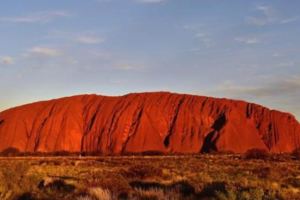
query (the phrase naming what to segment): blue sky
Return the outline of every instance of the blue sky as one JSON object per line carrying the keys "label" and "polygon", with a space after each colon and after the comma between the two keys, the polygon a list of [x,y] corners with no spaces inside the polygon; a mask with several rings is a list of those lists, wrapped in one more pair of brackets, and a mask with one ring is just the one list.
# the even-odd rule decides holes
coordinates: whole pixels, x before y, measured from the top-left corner
{"label": "blue sky", "polygon": [[0,10],[0,110],[29,102],[72,95],[92,93],[108,95],[119,95],[132,92],[155,91],[169,91],[238,99],[259,103],[274,109],[291,112],[300,120],[300,38],[300,2],[296,0],[253,1],[181,0],[15,0],[2,0]]}

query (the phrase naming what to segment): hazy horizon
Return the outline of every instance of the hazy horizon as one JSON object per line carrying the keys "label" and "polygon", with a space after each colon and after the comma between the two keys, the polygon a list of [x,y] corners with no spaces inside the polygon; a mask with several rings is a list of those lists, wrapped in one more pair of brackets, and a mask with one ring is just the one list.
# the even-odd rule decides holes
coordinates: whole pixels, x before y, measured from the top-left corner
{"label": "hazy horizon", "polygon": [[14,0],[4,0],[0,8],[0,29],[1,33],[0,62],[0,111],[27,103],[81,94],[120,95],[136,92],[165,91],[223,98],[237,99],[260,104],[269,108],[291,113],[300,119],[300,56],[300,42],[299,38],[300,28],[300,1],[293,0],[288,2],[281,0],[248,2],[235,0],[229,2],[186,0],[89,0],[85,1],[75,0],[29,0],[25,2]]}

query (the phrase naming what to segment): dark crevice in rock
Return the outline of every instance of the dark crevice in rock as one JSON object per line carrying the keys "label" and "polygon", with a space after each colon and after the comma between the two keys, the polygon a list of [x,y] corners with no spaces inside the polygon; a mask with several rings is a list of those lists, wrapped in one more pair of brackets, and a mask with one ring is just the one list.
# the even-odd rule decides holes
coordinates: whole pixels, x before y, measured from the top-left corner
{"label": "dark crevice in rock", "polygon": [[[39,114],[37,114],[33,122],[33,124],[30,130],[30,132],[27,128],[27,125],[26,127],[27,134],[26,132],[27,139],[26,144],[26,145],[25,149],[28,150],[28,146],[30,145],[30,140],[34,140],[33,145],[33,151],[35,152],[37,149],[39,145],[40,141],[41,132],[45,124],[48,119],[52,114],[54,109],[54,105],[56,104],[53,104],[50,110],[47,115],[42,121],[43,122],[39,124],[39,118],[42,112],[46,110],[47,109],[46,107],[41,110],[40,110]],[[27,124],[25,122],[25,121],[23,121],[25,125]],[[36,130],[35,127],[38,126],[38,127]]]}
{"label": "dark crevice in rock", "polygon": [[216,144],[215,143],[219,136],[218,132],[217,131],[213,131],[209,133],[204,139],[203,145],[201,151],[201,153],[207,153],[216,152],[217,150]]}
{"label": "dark crevice in rock", "polygon": [[95,122],[95,120],[97,116],[97,112],[94,112],[96,113],[92,116],[91,121],[90,121],[88,126],[87,127],[87,131],[89,132],[92,128]]}
{"label": "dark crevice in rock", "polygon": [[94,113],[90,121],[87,126],[86,131],[85,129],[84,133],[81,138],[81,152],[83,151],[84,145],[84,140],[87,135],[91,130],[95,122],[98,112],[99,106],[97,110],[95,113]]}
{"label": "dark crevice in rock", "polygon": [[119,106],[113,111],[111,119],[109,123],[109,124],[108,128],[106,132],[108,140],[107,143],[108,149],[111,153],[113,148],[112,134],[115,129],[117,125],[118,120],[120,115],[122,106],[124,104],[119,105],[121,106]]}
{"label": "dark crevice in rock", "polygon": [[99,132],[99,134],[97,140],[96,150],[101,152],[102,150],[103,152],[102,148],[103,144],[102,141],[103,135],[105,131],[104,127],[102,127]]}
{"label": "dark crevice in rock", "polygon": [[[60,123],[60,128],[61,126],[60,130],[62,130],[66,129],[68,120],[69,118],[69,114],[71,109],[71,105],[67,105],[67,107],[66,107],[62,116],[62,119]],[[65,137],[66,133],[65,131],[64,133],[60,133],[56,135],[54,147],[55,149],[59,149],[62,148],[57,146],[60,144],[61,140],[61,138]]]}
{"label": "dark crevice in rock", "polygon": [[207,153],[214,152],[218,150],[216,146],[216,142],[220,136],[219,133],[220,130],[225,126],[226,122],[226,116],[224,113],[220,115],[214,123],[212,127],[213,131],[210,132],[204,139],[203,145],[201,151],[201,153]]}
{"label": "dark crevice in rock", "polygon": [[[82,135],[80,143],[80,152],[81,152],[85,151],[84,147],[85,143],[85,139],[92,129],[92,128],[94,125],[99,112],[102,104],[103,99],[101,99],[98,103],[91,119],[87,124],[87,125],[84,129],[83,135]],[[90,103],[84,107],[83,112],[83,119],[84,121],[83,123],[84,125],[87,120],[88,122],[88,112],[90,108],[91,110],[92,104],[93,103]]]}
{"label": "dark crevice in rock", "polygon": [[252,104],[247,104],[246,115],[247,118],[251,118],[251,116],[253,112],[253,108]]}
{"label": "dark crevice in rock", "polygon": [[225,126],[226,122],[226,116],[224,113],[220,115],[214,123],[212,127],[215,131],[219,131]]}
{"label": "dark crevice in rock", "polygon": [[180,111],[180,108],[184,101],[184,97],[180,99],[178,103],[174,113],[173,115],[173,119],[171,121],[167,135],[164,140],[164,145],[165,147],[169,147],[170,142],[170,138],[173,133],[175,129],[175,125],[177,120],[179,111]]}
{"label": "dark crevice in rock", "polygon": [[50,117],[52,114],[54,110],[54,107],[55,103],[51,108],[49,112],[40,125],[37,131],[37,135],[35,139],[34,146],[34,152],[36,152],[39,146],[41,138],[41,133],[47,121]]}
{"label": "dark crevice in rock", "polygon": [[[30,136],[30,132],[25,120],[23,120],[24,125],[25,129],[26,135],[27,140],[29,140]],[[1,122],[0,124],[1,126]]]}
{"label": "dark crevice in rock", "polygon": [[41,124],[38,130],[37,131],[38,134],[36,138],[35,139],[34,148],[34,152],[36,152],[40,143],[40,138],[41,140],[40,135],[42,130],[47,120],[47,118],[45,118]]}
{"label": "dark crevice in rock", "polygon": [[111,116],[108,120],[107,118],[106,124],[107,124],[104,132],[103,133],[103,138],[106,138],[106,141],[105,145],[108,152],[113,152],[114,147],[113,134],[117,128],[120,118],[120,117],[128,108],[132,102],[124,101],[119,101],[115,104],[114,108],[111,113],[112,118]]}
{"label": "dark crevice in rock", "polygon": [[138,127],[140,123],[141,118],[143,114],[143,105],[139,107],[135,112],[134,117],[130,126],[129,132],[125,142],[124,143],[122,149],[122,151],[123,153],[126,148],[127,144],[132,136],[135,135],[138,129]]}
{"label": "dark crevice in rock", "polygon": [[265,133],[263,133],[262,138],[261,138],[263,142],[266,146],[269,150],[270,149],[272,145],[272,125],[273,124],[269,123],[265,130]]}
{"label": "dark crevice in rock", "polygon": [[202,101],[200,111],[201,113],[204,109],[207,103],[208,99],[209,98],[206,98]]}

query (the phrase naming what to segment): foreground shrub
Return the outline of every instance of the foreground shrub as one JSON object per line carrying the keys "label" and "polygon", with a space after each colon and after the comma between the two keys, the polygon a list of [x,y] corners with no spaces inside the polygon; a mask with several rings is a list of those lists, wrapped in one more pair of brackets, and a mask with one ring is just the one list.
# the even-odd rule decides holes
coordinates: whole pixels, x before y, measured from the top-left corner
{"label": "foreground shrub", "polygon": [[36,198],[30,193],[25,193],[15,198],[14,200],[36,200]]}
{"label": "foreground shrub", "polygon": [[173,190],[183,195],[184,196],[189,196],[193,194],[195,194],[195,189],[191,184],[186,181],[180,181],[175,183],[174,183],[169,186],[169,189],[170,187],[172,191]]}
{"label": "foreground shrub", "polygon": [[263,189],[259,188],[247,188],[231,186],[224,182],[213,182],[213,183],[206,185],[199,195],[199,199],[207,199],[228,200],[263,200],[261,199],[267,200],[276,199],[280,199],[279,197],[272,194],[267,193],[265,194]]}
{"label": "foreground shrub", "polygon": [[300,160],[300,149],[298,148],[294,150],[291,155],[292,155],[292,157],[296,160]]}
{"label": "foreground shrub", "polygon": [[67,194],[71,194],[75,189],[75,186],[67,183],[63,180],[59,179],[55,180],[50,181],[52,182],[46,183],[44,182],[46,181],[42,181],[38,186],[39,189],[43,191],[43,193],[50,197],[59,197],[61,198],[67,195]]}
{"label": "foreground shrub", "polygon": [[136,178],[145,179],[143,178],[158,176],[158,177],[162,176],[162,170],[163,169],[159,168],[149,165],[133,165],[135,166],[131,166],[127,171],[123,172],[123,174],[125,177],[132,178]]}
{"label": "foreground shrub", "polygon": [[264,160],[269,158],[270,156],[267,150],[263,149],[251,149],[247,151],[244,156],[246,160],[247,159],[262,159]]}
{"label": "foreground shrub", "polygon": [[145,151],[141,153],[141,155],[146,156],[160,156],[164,155],[164,153],[160,151]]}
{"label": "foreground shrub", "polygon": [[49,153],[51,157],[52,156],[56,156],[60,157],[61,156],[62,157],[67,156],[65,157],[70,156],[76,156],[77,154],[73,152],[65,151],[55,151],[57,152]]}
{"label": "foreground shrub", "polygon": [[296,177],[291,177],[289,178],[288,178],[284,181],[288,182],[286,183],[296,188],[300,188],[300,179]]}
{"label": "foreground shrub", "polygon": [[0,156],[9,156],[7,157],[15,156],[19,156],[20,154],[20,153],[19,149],[13,147],[9,147],[9,148],[3,150],[0,154]]}
{"label": "foreground shrub", "polygon": [[104,156],[105,154],[99,151],[93,151],[91,152],[81,152],[80,155],[83,156]]}
{"label": "foreground shrub", "polygon": [[199,193],[199,198],[216,198],[217,196],[217,199],[227,199],[228,196],[231,196],[231,191],[229,191],[225,183],[223,182],[214,182],[210,184],[204,186],[203,190]]}

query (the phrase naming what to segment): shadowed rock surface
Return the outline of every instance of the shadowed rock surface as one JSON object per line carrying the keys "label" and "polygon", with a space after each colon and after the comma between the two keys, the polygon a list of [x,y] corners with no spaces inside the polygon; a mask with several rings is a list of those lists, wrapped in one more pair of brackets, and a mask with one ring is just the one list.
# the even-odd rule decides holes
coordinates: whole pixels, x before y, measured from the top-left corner
{"label": "shadowed rock surface", "polygon": [[28,104],[7,110],[0,113],[0,151],[12,147],[29,152],[52,152],[57,151],[86,152],[117,153],[140,152],[155,151],[167,153],[192,153],[218,151],[229,151],[241,153],[253,148],[265,149],[274,152],[290,152],[300,146],[300,126],[296,119],[290,114],[268,109],[259,105],[240,101],[199,96],[177,94],[164,92],[155,92],[151,93],[139,93],[116,97],[92,95],[82,95]]}

